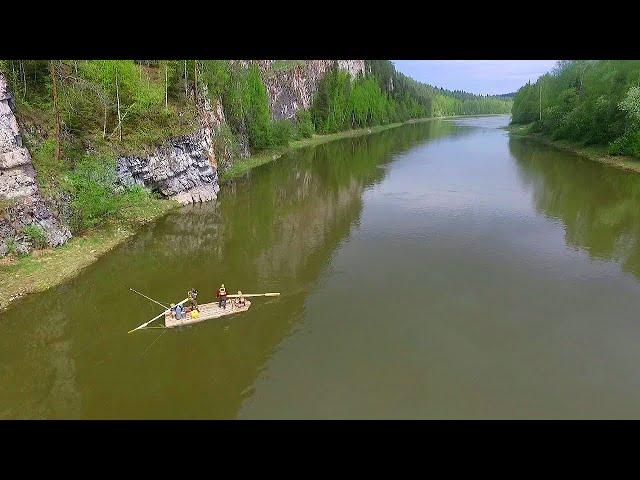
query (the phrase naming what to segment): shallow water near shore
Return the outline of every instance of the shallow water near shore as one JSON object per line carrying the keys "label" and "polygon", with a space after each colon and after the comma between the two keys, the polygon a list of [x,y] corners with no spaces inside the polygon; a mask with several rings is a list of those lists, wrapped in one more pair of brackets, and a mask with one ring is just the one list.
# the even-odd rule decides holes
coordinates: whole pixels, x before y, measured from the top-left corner
{"label": "shallow water near shore", "polygon": [[[640,177],[522,138],[510,138],[503,128],[510,118],[497,116],[423,122],[295,151],[224,186],[218,202],[181,208],[150,225],[63,285],[19,300],[0,315],[0,418],[640,418],[640,329],[637,314],[640,309]],[[211,301],[221,281],[233,292],[282,292],[278,299],[256,298],[249,312],[176,330],[154,329],[127,335],[127,331],[157,315],[162,308],[129,292],[129,286],[165,303],[184,299],[189,288],[198,288],[200,302]]]}

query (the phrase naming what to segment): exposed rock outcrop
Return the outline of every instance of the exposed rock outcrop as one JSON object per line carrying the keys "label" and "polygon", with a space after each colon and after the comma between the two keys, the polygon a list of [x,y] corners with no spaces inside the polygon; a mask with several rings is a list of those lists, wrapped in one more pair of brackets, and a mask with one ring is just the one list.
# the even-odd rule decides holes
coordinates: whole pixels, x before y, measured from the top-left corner
{"label": "exposed rock outcrop", "polygon": [[213,155],[212,141],[211,134],[204,128],[192,135],[170,139],[153,153],[147,156],[135,156],[121,157],[117,159],[117,172],[121,183],[125,185],[139,184],[161,194],[165,197],[174,199],[184,204],[202,202],[215,199],[219,190],[216,164]]}
{"label": "exposed rock outcrop", "polygon": [[[226,122],[224,110],[219,99],[212,105],[208,98],[205,86],[201,86],[199,110],[200,129],[193,135],[168,140],[153,153],[147,156],[131,156],[118,158],[117,165],[120,182],[126,185],[139,184],[182,203],[195,203],[215,199],[219,190],[217,170],[229,168],[234,157],[246,157],[250,155],[247,139],[236,132],[237,142],[229,143],[224,133]],[[274,119],[292,119],[299,108],[309,108],[321,79],[337,61],[331,60],[315,60],[295,62],[286,68],[275,68],[274,60],[234,61],[243,68],[257,63],[268,92],[271,114]],[[336,65],[354,77],[364,73],[364,60],[339,60]]]}
{"label": "exposed rock outcrop", "polygon": [[22,140],[16,118],[13,111],[13,101],[4,75],[0,73],[0,198],[9,199],[31,196],[37,193],[36,173],[33,167],[28,150],[22,144]]}
{"label": "exposed rock outcrop", "polygon": [[271,114],[274,119],[290,119],[294,117],[297,110],[303,108],[309,108],[319,83],[322,78],[336,62],[339,68],[347,72],[354,78],[365,72],[365,60],[310,60],[297,63],[292,68],[274,69],[274,60],[256,60],[254,61],[238,61],[241,65],[246,66],[253,62],[258,65],[268,91]]}
{"label": "exposed rock outcrop", "polygon": [[23,145],[16,117],[14,111],[13,101],[4,75],[0,73],[0,256],[6,255],[9,251],[14,250],[19,253],[26,253],[33,248],[35,239],[27,234],[25,229],[32,225],[37,225],[44,235],[44,242],[49,246],[59,246],[72,237],[69,230],[50,209],[38,190],[36,175],[29,152]]}

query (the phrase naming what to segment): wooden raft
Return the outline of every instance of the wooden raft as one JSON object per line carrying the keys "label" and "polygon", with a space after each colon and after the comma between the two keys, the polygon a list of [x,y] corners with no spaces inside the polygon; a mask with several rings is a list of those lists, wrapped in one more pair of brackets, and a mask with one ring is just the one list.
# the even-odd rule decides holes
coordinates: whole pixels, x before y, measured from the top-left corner
{"label": "wooden raft", "polygon": [[208,320],[247,311],[251,305],[250,301],[245,299],[246,303],[244,307],[238,307],[232,299],[227,299],[226,308],[220,308],[216,302],[198,305],[200,313],[199,317],[193,318],[191,316],[191,312],[185,314],[185,318],[179,320],[172,317],[170,313],[165,314],[165,326],[171,328],[199,323]]}

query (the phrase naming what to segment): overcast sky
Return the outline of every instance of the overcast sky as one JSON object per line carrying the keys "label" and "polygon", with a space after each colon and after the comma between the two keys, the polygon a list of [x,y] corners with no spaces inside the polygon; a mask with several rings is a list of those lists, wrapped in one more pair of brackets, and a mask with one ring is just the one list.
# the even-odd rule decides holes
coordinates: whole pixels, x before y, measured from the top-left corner
{"label": "overcast sky", "polygon": [[540,76],[549,71],[554,67],[556,60],[393,60],[397,70],[417,80],[437,87],[441,87],[451,90],[462,90],[477,94],[498,94],[514,92],[530,80],[534,82]]}

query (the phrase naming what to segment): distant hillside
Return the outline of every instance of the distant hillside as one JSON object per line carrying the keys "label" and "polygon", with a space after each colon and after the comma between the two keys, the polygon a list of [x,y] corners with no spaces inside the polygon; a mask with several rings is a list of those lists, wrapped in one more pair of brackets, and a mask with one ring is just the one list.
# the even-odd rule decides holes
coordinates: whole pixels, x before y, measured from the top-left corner
{"label": "distant hillside", "polygon": [[397,71],[391,61],[387,60],[365,61],[367,74],[376,77],[381,89],[400,102],[404,99],[411,99],[418,103],[425,111],[425,116],[431,116],[436,117],[441,116],[510,113],[512,104],[511,99],[505,99],[494,96],[477,95],[459,90],[449,90],[417,81]]}
{"label": "distant hillside", "polygon": [[512,101],[515,96],[517,92],[513,92],[509,93],[496,95],[493,95],[497,98],[505,100],[510,100]]}

